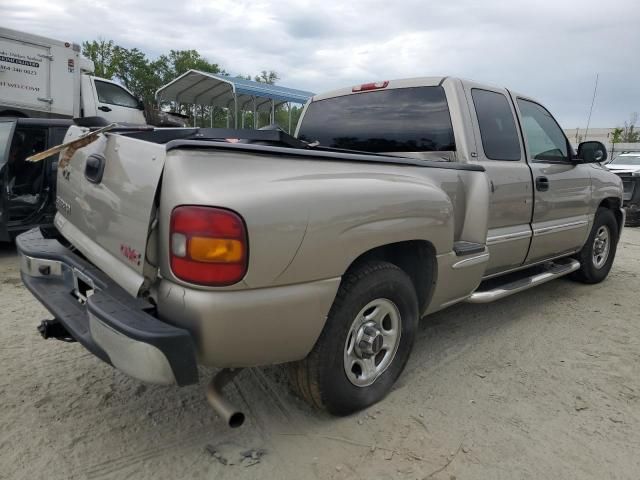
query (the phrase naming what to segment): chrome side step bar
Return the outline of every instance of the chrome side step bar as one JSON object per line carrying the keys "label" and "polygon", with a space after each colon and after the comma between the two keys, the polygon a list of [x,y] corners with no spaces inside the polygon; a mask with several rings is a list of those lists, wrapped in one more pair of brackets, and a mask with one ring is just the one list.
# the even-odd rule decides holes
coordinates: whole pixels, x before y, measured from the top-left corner
{"label": "chrome side step bar", "polygon": [[570,261],[563,263],[551,263],[546,271],[534,274],[532,276],[516,280],[499,286],[490,290],[480,291],[476,291],[467,298],[465,302],[474,303],[489,303],[542,284],[569,274],[580,268],[580,262],[574,259],[570,259]]}

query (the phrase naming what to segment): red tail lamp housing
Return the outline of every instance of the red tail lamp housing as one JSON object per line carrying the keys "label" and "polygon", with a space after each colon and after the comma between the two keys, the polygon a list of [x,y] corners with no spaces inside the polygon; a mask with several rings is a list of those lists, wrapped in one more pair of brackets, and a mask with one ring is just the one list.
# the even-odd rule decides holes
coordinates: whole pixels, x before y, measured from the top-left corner
{"label": "red tail lamp housing", "polygon": [[172,271],[177,278],[192,283],[209,286],[227,286],[239,282],[246,274],[248,262],[248,243],[246,227],[242,218],[235,212],[220,208],[197,206],[179,206],[172,211],[170,225],[170,261]]}

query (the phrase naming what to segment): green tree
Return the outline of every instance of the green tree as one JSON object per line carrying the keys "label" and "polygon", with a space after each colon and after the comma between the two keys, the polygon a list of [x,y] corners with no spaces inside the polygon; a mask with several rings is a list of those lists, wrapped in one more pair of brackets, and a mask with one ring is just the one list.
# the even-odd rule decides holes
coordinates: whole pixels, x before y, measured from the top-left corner
{"label": "green tree", "polygon": [[640,131],[636,129],[636,124],[638,120],[638,113],[632,113],[629,122],[625,121],[624,126],[622,133],[622,143],[633,143],[640,142]]}
{"label": "green tree", "polygon": [[274,71],[268,71],[264,70],[254,77],[254,81],[273,85],[280,79],[278,74]]}
{"label": "green tree", "polygon": [[135,48],[131,49],[127,49],[117,46],[115,50],[114,60],[115,66],[114,76],[129,90],[135,95],[147,104],[154,102],[155,94],[156,90],[163,84],[163,80],[158,73],[158,65],[148,60],[143,52]]}
{"label": "green tree", "polygon": [[[82,43],[82,53],[94,62],[96,76],[116,80],[144,102],[147,113],[151,114],[155,104],[155,94],[158,88],[192,69],[210,73],[228,75],[220,65],[209,61],[196,50],[172,50],[154,59],[150,59],[141,51],[136,48],[129,49],[115,44],[113,40],[98,39]],[[211,114],[214,113],[213,126],[226,126],[226,113],[218,107],[214,112],[210,106],[198,106],[195,122],[201,126],[209,126],[211,122]],[[254,77],[255,81],[272,84],[279,80],[279,75],[274,71],[264,70]],[[276,108],[276,120],[286,131],[288,128],[288,114],[283,106]],[[183,105],[172,102],[167,105],[170,110],[193,116],[194,110],[188,105]],[[260,124],[264,125],[269,119],[269,112],[260,112]],[[295,126],[300,109],[293,108],[292,113],[292,125]],[[245,117],[247,125],[253,125],[252,115],[248,112]],[[251,80],[251,75],[237,77]]]}
{"label": "green tree", "polygon": [[622,141],[623,129],[618,127],[614,128],[610,134],[610,140],[612,144],[621,143]]}
{"label": "green tree", "polygon": [[174,78],[186,72],[191,69],[199,70],[205,72],[218,74],[226,74],[217,63],[211,63],[204,58],[195,50],[171,50],[167,57],[169,70],[174,76]]}
{"label": "green tree", "polygon": [[117,59],[115,58],[117,54],[116,51],[117,47],[111,39],[107,41],[99,38],[98,40],[86,41],[82,43],[82,54],[86,57],[93,61],[95,68],[94,75],[105,78],[111,79],[115,73]]}

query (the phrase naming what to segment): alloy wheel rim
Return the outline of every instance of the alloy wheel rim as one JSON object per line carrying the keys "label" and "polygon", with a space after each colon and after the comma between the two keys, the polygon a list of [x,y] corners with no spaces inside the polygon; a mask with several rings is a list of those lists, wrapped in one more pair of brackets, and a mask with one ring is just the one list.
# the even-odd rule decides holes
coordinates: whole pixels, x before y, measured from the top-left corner
{"label": "alloy wheel rim", "polygon": [[359,387],[366,387],[371,385],[383,374],[393,361],[399,345],[401,336],[401,317],[397,306],[390,300],[383,298],[378,298],[368,303],[356,316],[348,332],[344,348],[344,370],[347,377],[352,384]]}
{"label": "alloy wheel rim", "polygon": [[601,225],[597,231],[594,240],[592,251],[592,257],[593,265],[598,269],[602,268],[606,264],[610,251],[610,233],[609,228],[605,225]]}

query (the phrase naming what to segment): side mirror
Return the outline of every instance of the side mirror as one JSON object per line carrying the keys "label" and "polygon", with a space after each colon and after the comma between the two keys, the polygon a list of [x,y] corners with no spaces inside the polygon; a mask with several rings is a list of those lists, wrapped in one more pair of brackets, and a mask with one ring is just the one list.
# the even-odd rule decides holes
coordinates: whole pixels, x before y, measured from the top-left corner
{"label": "side mirror", "polygon": [[579,159],[584,163],[597,163],[604,162],[607,158],[607,152],[606,148],[603,143],[596,141],[587,141],[579,144],[578,148],[577,157]]}
{"label": "side mirror", "polygon": [[140,110],[144,111],[145,109],[145,105],[143,101],[142,100],[138,100],[138,103],[137,108]]}

